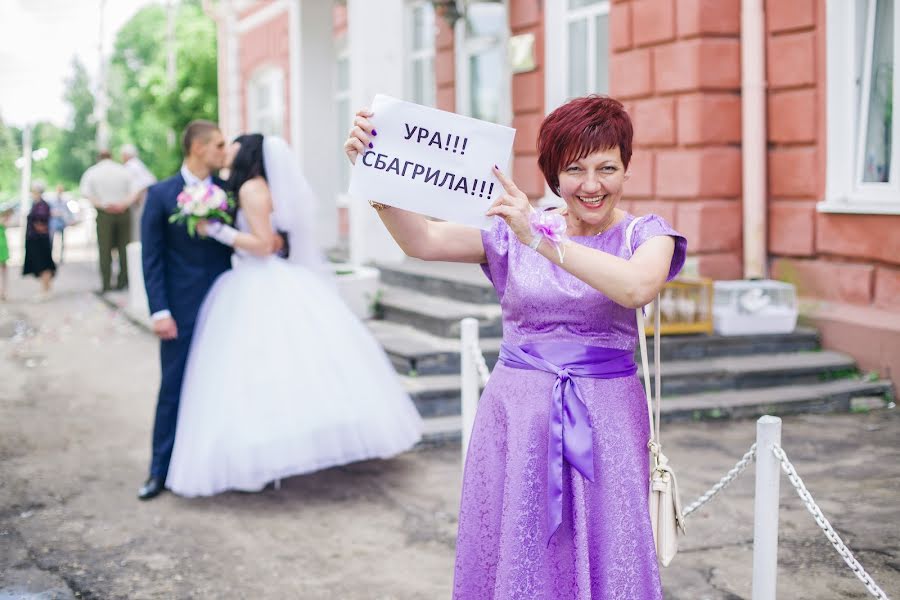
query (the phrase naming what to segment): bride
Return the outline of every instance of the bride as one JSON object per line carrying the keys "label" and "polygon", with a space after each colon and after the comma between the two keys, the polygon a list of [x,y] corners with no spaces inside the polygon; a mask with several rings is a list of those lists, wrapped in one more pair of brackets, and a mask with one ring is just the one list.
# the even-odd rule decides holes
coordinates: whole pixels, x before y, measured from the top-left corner
{"label": "bride", "polygon": [[[228,490],[258,491],[273,480],[364,459],[389,457],[411,448],[421,437],[422,421],[384,353],[370,333],[342,301],[314,244],[312,213],[314,198],[285,140],[252,133],[238,137],[229,149],[227,164],[232,172],[226,185],[239,200],[235,228],[219,223],[201,223],[200,232],[236,249],[235,267],[218,278],[201,307],[182,386],[175,442],[166,487],[183,496],[204,496]],[[286,231],[291,255],[287,260],[269,254],[275,229]]]}

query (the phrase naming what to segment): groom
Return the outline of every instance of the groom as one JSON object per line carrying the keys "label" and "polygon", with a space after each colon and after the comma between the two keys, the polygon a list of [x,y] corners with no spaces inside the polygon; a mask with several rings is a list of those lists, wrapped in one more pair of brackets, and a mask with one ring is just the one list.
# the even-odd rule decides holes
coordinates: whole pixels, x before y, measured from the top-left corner
{"label": "groom", "polygon": [[223,167],[225,160],[225,140],[217,125],[209,121],[197,120],[188,124],[183,134],[182,145],[184,160],[179,173],[149,188],[141,224],[143,273],[154,333],[160,338],[161,379],[152,440],[152,456],[149,477],[138,493],[139,500],[147,500],[156,496],[163,490],[174,443],[182,380],[195,323],[202,302],[216,278],[231,267],[232,248],[211,239],[189,236],[184,224],[169,223],[169,216],[176,210],[178,194],[187,186],[211,182],[221,187],[223,183],[211,174]]}

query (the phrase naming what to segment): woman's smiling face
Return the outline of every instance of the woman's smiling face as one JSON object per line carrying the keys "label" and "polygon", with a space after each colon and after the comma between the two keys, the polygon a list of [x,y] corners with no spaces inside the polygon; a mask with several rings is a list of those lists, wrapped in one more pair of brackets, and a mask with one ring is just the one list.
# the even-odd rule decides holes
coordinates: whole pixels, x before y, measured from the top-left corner
{"label": "woman's smiling face", "polygon": [[559,191],[568,208],[569,224],[575,228],[572,235],[593,235],[606,228],[614,219],[613,211],[621,198],[627,174],[621,158],[620,148],[615,148],[595,151],[585,157],[568,163],[559,174]]}

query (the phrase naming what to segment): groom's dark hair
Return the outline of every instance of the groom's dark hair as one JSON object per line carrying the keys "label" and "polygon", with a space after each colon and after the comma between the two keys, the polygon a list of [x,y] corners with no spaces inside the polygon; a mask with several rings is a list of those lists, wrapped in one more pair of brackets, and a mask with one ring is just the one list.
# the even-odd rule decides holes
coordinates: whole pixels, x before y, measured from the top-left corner
{"label": "groom's dark hair", "polygon": [[195,140],[200,139],[207,141],[214,131],[219,131],[219,127],[216,123],[206,120],[194,120],[187,125],[183,133],[182,142],[183,157],[187,158],[190,152],[191,146]]}
{"label": "groom's dark hair", "polygon": [[263,134],[254,133],[239,136],[233,141],[240,144],[240,148],[234,158],[230,168],[230,175],[226,185],[227,189],[237,194],[241,186],[247,181],[255,177],[262,177],[266,180],[266,174],[263,155]]}

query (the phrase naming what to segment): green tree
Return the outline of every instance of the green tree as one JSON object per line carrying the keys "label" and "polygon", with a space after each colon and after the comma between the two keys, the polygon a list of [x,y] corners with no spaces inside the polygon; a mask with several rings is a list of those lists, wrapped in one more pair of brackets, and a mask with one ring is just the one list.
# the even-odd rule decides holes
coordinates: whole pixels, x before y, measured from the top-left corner
{"label": "green tree", "polygon": [[21,132],[5,124],[0,117],[0,206],[13,197],[18,193],[20,182],[20,172],[15,165],[15,161],[21,154]]}
{"label": "green tree", "polygon": [[[64,97],[68,103],[72,112],[66,128],[54,135],[51,129],[46,129],[50,153],[45,173],[54,181],[47,181],[52,185],[55,180],[70,186],[77,184],[85,170],[96,161],[96,123],[94,117],[94,97],[91,89],[90,78],[84,65],[75,57],[72,62],[72,75],[67,79]],[[39,127],[35,127],[36,132],[40,133]]]}
{"label": "green tree", "polygon": [[175,17],[175,41],[176,73],[174,89],[170,84],[167,74],[167,16],[164,8],[156,5],[143,8],[117,33],[109,77],[111,141],[114,148],[127,141],[138,146],[142,159],[158,177],[166,177],[177,169],[182,159],[178,141],[180,133],[189,121],[200,118],[217,121],[217,59],[215,23],[203,13],[199,0],[183,0],[177,7]]}

